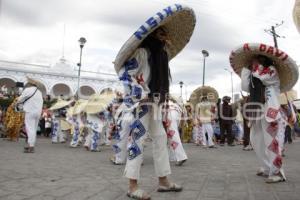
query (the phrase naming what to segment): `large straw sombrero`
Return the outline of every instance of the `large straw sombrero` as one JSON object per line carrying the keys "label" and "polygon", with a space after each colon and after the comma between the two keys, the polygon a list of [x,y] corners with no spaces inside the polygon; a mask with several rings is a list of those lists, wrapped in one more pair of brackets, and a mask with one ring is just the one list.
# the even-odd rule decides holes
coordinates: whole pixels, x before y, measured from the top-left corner
{"label": "large straw sombrero", "polygon": [[189,100],[191,104],[195,105],[194,106],[201,102],[201,101],[203,97],[207,97],[208,101],[215,103],[218,101],[219,96],[217,91],[213,87],[207,86],[201,86],[193,91],[191,95]]}
{"label": "large straw sombrero", "polygon": [[151,33],[159,27],[163,26],[165,31],[166,31],[170,40],[170,44],[165,47],[168,53],[169,60],[175,57],[185,46],[189,41],[194,29],[196,21],[194,11],[190,8],[186,6],[178,4],[175,4],[164,9],[160,11],[155,15],[149,18],[126,42],[121,48],[115,59],[114,64],[115,69],[117,74],[122,67],[125,61],[128,60],[145,38]]}
{"label": "large straw sombrero", "polygon": [[298,79],[299,74],[298,73],[298,67],[293,59],[284,52],[274,47],[259,43],[246,43],[240,46],[235,50],[231,52],[230,58],[230,62],[231,66],[236,73],[240,76],[243,67],[247,67],[250,66],[251,61],[255,56],[260,55],[266,56],[272,60],[278,72],[280,80],[280,87],[281,93],[290,90],[294,86]]}
{"label": "large straw sombrero", "polygon": [[35,86],[40,89],[43,88],[43,83],[42,83],[39,81],[28,76],[26,77],[27,79],[27,83],[29,83]]}
{"label": "large straw sombrero", "polygon": [[114,99],[116,95],[113,93],[105,94],[105,93],[103,94],[99,94],[101,95],[96,94],[92,95],[89,99],[88,102],[85,107],[84,110],[87,114],[93,114],[101,112],[106,109],[109,104],[110,103],[111,103],[113,99]]}
{"label": "large straw sombrero", "polygon": [[49,110],[57,110],[65,107],[69,105],[73,102],[73,100],[67,101],[60,99],[54,104],[54,105],[49,108]]}
{"label": "large straw sombrero", "polygon": [[294,22],[296,26],[299,33],[300,33],[300,0],[295,0],[295,2],[293,12],[293,16]]}
{"label": "large straw sombrero", "polygon": [[88,102],[89,101],[82,99],[80,99],[76,101],[75,105],[67,110],[67,115],[71,116],[72,115],[77,115],[83,112],[84,112],[84,110]]}
{"label": "large straw sombrero", "polygon": [[297,91],[293,90],[291,90],[285,93],[281,93],[279,98],[280,102],[281,105],[285,105],[288,104],[288,100],[292,102],[293,101],[297,99]]}

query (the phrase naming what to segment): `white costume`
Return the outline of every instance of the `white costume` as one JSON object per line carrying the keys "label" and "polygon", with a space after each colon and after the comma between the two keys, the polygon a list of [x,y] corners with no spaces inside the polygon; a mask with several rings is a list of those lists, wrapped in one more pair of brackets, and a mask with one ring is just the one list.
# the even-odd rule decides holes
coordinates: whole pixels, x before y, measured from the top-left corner
{"label": "white costume", "polygon": [[83,135],[82,137],[84,126],[84,122],[83,124],[82,118],[80,114],[76,115],[74,115],[70,117],[67,118],[69,123],[72,125],[71,133],[72,135],[72,139],[70,143],[70,146],[73,147],[78,147],[82,141],[83,139]]}
{"label": "white costume", "polygon": [[161,119],[162,113],[158,113],[156,109],[148,105],[141,104],[140,101],[148,96],[149,92],[148,84],[150,80],[150,67],[148,63],[148,54],[145,48],[138,48],[129,60],[125,62],[123,67],[120,69],[119,74],[120,79],[123,83],[125,88],[125,93],[124,102],[128,108],[128,112],[131,112],[135,118],[131,123],[130,128],[131,128],[130,135],[128,139],[128,157],[124,174],[126,178],[138,180],[140,177],[140,170],[143,159],[143,139],[148,130],[149,134],[153,141],[153,153],[155,170],[157,177],[163,177],[168,175],[171,173],[167,145],[167,136]]}
{"label": "white costume", "polygon": [[104,126],[105,122],[104,114],[102,113],[99,113],[95,114],[87,114],[87,118],[88,134],[86,138],[86,142],[84,146],[88,147],[91,151],[97,151],[101,150],[99,149],[101,134],[103,131]]}
{"label": "white costume", "polygon": [[169,151],[170,161],[175,161],[179,162],[180,161],[187,160],[187,156],[184,150],[180,137],[179,131],[179,127],[182,116],[183,111],[178,104],[174,103],[170,100],[169,100],[168,104],[169,108],[166,109],[166,112],[164,112],[164,118],[168,119],[167,120],[167,123],[169,123],[169,128],[167,128],[167,135],[168,139]]}
{"label": "white costume", "polygon": [[[260,65],[252,72],[253,76],[261,80],[264,85],[266,86],[265,91],[265,97],[266,101],[263,108],[263,114],[262,118],[254,121],[252,121],[250,136],[250,140],[254,150],[258,158],[264,173],[270,176],[276,175],[280,173],[285,180],[284,173],[282,167],[282,159],[281,155],[283,143],[283,139],[282,135],[284,134],[285,122],[281,114],[280,109],[280,104],[278,98],[280,94],[280,81],[276,69],[272,66],[265,68],[261,65]],[[249,91],[250,77],[251,71],[245,68],[243,68],[241,76],[242,80],[242,89],[245,91]]]}
{"label": "white costume", "polygon": [[196,137],[196,143],[199,144],[199,142],[202,142],[202,145],[206,147],[207,146],[211,147],[214,146],[213,137],[214,131],[212,125],[213,114],[212,111],[212,104],[209,102],[201,102],[199,105],[199,113],[197,113],[198,119],[200,121],[201,125],[197,127],[196,132],[197,136]]}
{"label": "white costume", "polygon": [[52,128],[52,134],[51,132],[52,139],[52,143],[62,142],[60,143],[62,143],[66,141],[66,125],[64,124],[68,123],[62,118],[64,117],[60,116],[59,110],[56,110],[53,115],[52,122],[53,123]]}
{"label": "white costume", "polygon": [[115,163],[118,164],[125,164],[127,159],[127,152],[128,138],[131,130],[130,126],[134,118],[133,114],[130,112],[123,112],[123,110],[127,108],[125,104],[121,104],[119,108],[118,108],[114,117],[115,119],[116,125],[116,129],[114,133],[112,134],[112,138],[115,142],[112,146],[114,153],[115,159]]}
{"label": "white costume", "polygon": [[237,109],[236,122],[235,120],[238,130],[238,134],[237,139],[240,141],[242,141],[244,134],[243,121],[243,117],[240,109]]}
{"label": "white costume", "polygon": [[41,94],[40,90],[33,86],[31,87],[25,88],[21,95],[18,99],[18,103],[22,103],[26,101],[23,106],[23,109],[25,113],[25,125],[28,138],[28,143],[29,147],[34,147],[36,142],[37,127],[38,127],[39,120],[41,116],[43,103],[42,92]]}

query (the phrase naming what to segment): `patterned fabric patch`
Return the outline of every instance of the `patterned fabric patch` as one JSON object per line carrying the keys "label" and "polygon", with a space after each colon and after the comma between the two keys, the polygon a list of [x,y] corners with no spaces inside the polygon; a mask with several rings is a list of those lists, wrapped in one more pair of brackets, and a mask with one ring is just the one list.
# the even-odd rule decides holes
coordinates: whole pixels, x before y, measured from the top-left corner
{"label": "patterned fabric patch", "polygon": [[178,144],[177,142],[173,141],[171,142],[171,146],[173,149],[174,150],[177,148]]}
{"label": "patterned fabric patch", "polygon": [[168,138],[172,138],[174,136],[175,132],[174,130],[168,130],[167,135]]}
{"label": "patterned fabric patch", "polygon": [[276,118],[278,114],[279,110],[273,108],[269,108],[267,112],[267,117],[274,119],[276,119]]}
{"label": "patterned fabric patch", "polygon": [[140,105],[139,116],[140,119],[147,114],[149,110],[147,105],[142,105],[141,107]]}
{"label": "patterned fabric patch", "polygon": [[131,160],[132,160],[137,157],[137,156],[141,154],[141,151],[137,144],[136,144],[134,141],[128,149],[128,159]]}
{"label": "patterned fabric patch", "polygon": [[125,71],[128,71],[133,70],[137,68],[138,68],[138,63],[136,59],[137,58],[133,58],[131,59],[130,59],[124,63]]}
{"label": "patterned fabric patch", "polygon": [[276,137],[278,130],[278,123],[276,122],[271,122],[268,127],[267,130],[267,131],[273,138]]}
{"label": "patterned fabric patch", "polygon": [[121,151],[121,149],[115,144],[116,145],[112,145],[113,150],[115,154],[122,152]]}
{"label": "patterned fabric patch", "polygon": [[137,99],[141,99],[142,95],[142,89],[138,86],[135,85],[135,87],[134,85],[131,91],[131,95],[135,97]]}
{"label": "patterned fabric patch", "polygon": [[167,119],[168,120],[163,121],[163,125],[165,129],[169,128],[171,123],[171,121]]}
{"label": "patterned fabric patch", "polygon": [[274,138],[268,148],[268,149],[276,154],[280,153],[279,152],[279,146],[278,141]]}
{"label": "patterned fabric patch", "polygon": [[146,131],[143,125],[140,120],[136,120],[132,125],[130,125],[131,130],[131,134],[133,138],[134,141],[140,139],[144,134],[145,136]]}
{"label": "patterned fabric patch", "polygon": [[282,158],[279,154],[274,160],[273,162],[274,166],[278,167],[276,168],[281,168],[282,164]]}

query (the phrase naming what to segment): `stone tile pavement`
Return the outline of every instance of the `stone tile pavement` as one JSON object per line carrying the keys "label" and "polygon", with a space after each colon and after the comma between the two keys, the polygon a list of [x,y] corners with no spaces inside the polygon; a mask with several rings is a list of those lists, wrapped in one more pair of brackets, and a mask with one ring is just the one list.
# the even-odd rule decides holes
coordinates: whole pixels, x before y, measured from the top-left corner
{"label": "stone tile pavement", "polygon": [[[35,154],[22,154],[24,140],[14,143],[0,140],[0,200],[7,200],[126,200],[127,180],[122,175],[124,166],[114,166],[108,161],[112,151],[109,147],[103,147],[101,152],[88,152],[81,148],[74,149],[65,144],[51,144],[50,139],[39,138]],[[180,193],[156,193],[157,180],[154,176],[154,170],[152,156],[151,143],[147,144],[141,182],[142,188],[151,193],[153,200],[300,200],[300,142],[296,141],[288,146],[287,155],[284,161],[288,181],[283,183],[271,185],[264,183],[264,179],[255,175],[257,164],[254,152],[245,152],[241,150],[241,146],[230,147],[226,146],[215,149],[206,149],[190,144],[185,145],[189,160],[183,167],[177,167],[172,163],[172,174],[170,179],[184,186],[184,190]]]}

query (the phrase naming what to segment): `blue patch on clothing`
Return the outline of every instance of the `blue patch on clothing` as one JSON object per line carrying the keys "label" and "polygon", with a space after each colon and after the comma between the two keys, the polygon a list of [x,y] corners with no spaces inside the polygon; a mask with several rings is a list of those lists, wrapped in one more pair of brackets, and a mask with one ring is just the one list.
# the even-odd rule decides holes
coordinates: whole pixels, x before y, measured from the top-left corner
{"label": "blue patch on clothing", "polygon": [[112,145],[113,150],[115,154],[122,152],[121,151],[121,149],[115,144],[116,145]]}
{"label": "blue patch on clothing", "polygon": [[129,160],[133,160],[135,158],[142,153],[141,152],[141,151],[137,144],[134,142],[133,142],[128,149],[128,158]]}
{"label": "blue patch on clothing", "polygon": [[147,114],[149,110],[147,105],[142,105],[141,107],[140,105],[139,116],[140,119]]}
{"label": "blue patch on clothing", "polygon": [[134,123],[130,125],[131,130],[131,134],[134,141],[140,139],[144,134],[145,136],[146,131],[143,125],[140,120],[136,120],[135,122],[134,120]]}
{"label": "blue patch on clothing", "polygon": [[131,95],[135,97],[137,99],[141,99],[142,93],[142,89],[138,86],[134,85],[132,88],[131,93]]}
{"label": "blue patch on clothing", "polygon": [[138,63],[136,59],[137,58],[133,58],[131,59],[130,59],[124,63],[125,71],[128,71],[133,70],[137,68],[138,68]]}

